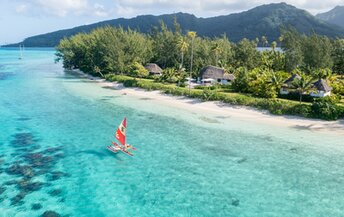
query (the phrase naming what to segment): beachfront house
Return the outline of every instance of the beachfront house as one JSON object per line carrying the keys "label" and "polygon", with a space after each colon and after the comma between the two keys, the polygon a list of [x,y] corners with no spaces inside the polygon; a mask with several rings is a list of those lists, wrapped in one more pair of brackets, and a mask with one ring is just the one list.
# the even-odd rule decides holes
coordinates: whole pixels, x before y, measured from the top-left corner
{"label": "beachfront house", "polygon": [[282,88],[280,90],[280,94],[285,95],[289,94],[291,92],[295,92],[294,88],[292,84],[296,78],[297,79],[299,80],[302,78],[299,75],[295,74],[293,75],[286,80],[282,86]]}
{"label": "beachfront house", "polygon": [[331,94],[332,87],[331,87],[327,84],[326,80],[322,79],[319,79],[319,80],[313,83],[313,84],[315,91],[312,91],[310,94],[310,96],[315,97],[321,97],[330,96]]}
{"label": "beachfront house", "polygon": [[[330,96],[332,88],[327,84],[326,80],[323,79],[319,79],[319,80],[313,83],[312,86],[314,90],[310,92],[312,93],[308,94],[313,97],[321,97]],[[295,93],[296,91],[292,84],[295,80],[296,79],[301,79],[300,75],[294,74],[285,81],[281,89],[280,90],[280,94],[282,95],[286,95],[291,93]]]}
{"label": "beachfront house", "polygon": [[225,73],[224,69],[214,66],[209,66],[211,65],[204,67],[200,72],[201,84],[207,86],[209,86],[215,84],[224,84],[222,85],[230,84],[235,78],[233,74],[229,74]]}
{"label": "beachfront house", "polygon": [[148,63],[145,67],[146,71],[147,69],[149,73],[149,75],[157,76],[161,76],[163,71],[157,64],[153,63]]}

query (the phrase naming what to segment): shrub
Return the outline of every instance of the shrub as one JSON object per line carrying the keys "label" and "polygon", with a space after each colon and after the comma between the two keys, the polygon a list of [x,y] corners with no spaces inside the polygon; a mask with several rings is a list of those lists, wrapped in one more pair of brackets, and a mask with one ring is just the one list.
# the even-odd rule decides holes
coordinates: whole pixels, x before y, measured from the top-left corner
{"label": "shrub", "polygon": [[344,80],[340,80],[340,81],[335,82],[331,84],[331,85],[333,89],[333,93],[344,96]]}
{"label": "shrub", "polygon": [[294,115],[298,115],[304,117],[311,117],[311,106],[307,104],[302,104],[298,103],[290,107],[286,110],[286,114]]}
{"label": "shrub", "polygon": [[342,111],[340,107],[336,105],[330,97],[323,97],[325,98],[320,98],[315,100],[312,105],[311,107],[312,109],[312,113],[313,117],[319,118],[327,120],[334,120],[338,119],[341,115]]}
{"label": "shrub", "polygon": [[[295,101],[299,101],[300,100],[300,96],[299,93],[295,92],[289,92],[289,94],[279,94],[278,97],[283,99],[287,99]],[[302,97],[302,101],[305,102],[313,102],[314,100],[314,98],[308,94],[303,94]]]}
{"label": "shrub", "polygon": [[148,70],[144,68],[144,67],[141,63],[135,62],[129,67],[130,73],[130,75],[134,77],[143,78],[149,76],[149,74]]}

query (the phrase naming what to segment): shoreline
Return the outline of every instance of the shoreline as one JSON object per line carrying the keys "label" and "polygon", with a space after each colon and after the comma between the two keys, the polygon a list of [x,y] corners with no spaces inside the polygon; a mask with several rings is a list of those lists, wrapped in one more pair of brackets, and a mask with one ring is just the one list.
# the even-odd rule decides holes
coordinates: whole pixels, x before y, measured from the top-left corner
{"label": "shoreline", "polygon": [[122,94],[138,97],[142,97],[149,98],[167,106],[171,106],[180,109],[191,111],[195,111],[195,110],[207,113],[219,114],[223,116],[235,116],[235,118],[247,121],[277,126],[282,126],[290,128],[297,128],[300,130],[308,130],[314,132],[322,132],[331,133],[344,136],[344,120],[342,119],[335,121],[327,121],[316,119],[308,119],[303,117],[283,115],[279,116],[271,114],[267,111],[261,110],[254,108],[243,106],[236,106],[217,101],[210,101],[204,102],[198,99],[195,99],[182,96],[175,96],[166,94],[159,91],[149,91],[138,88],[126,88],[120,83],[107,81],[107,80],[84,73],[79,70],[73,70],[72,72],[76,73],[80,77],[88,79],[93,81],[102,87],[104,87],[118,91]]}

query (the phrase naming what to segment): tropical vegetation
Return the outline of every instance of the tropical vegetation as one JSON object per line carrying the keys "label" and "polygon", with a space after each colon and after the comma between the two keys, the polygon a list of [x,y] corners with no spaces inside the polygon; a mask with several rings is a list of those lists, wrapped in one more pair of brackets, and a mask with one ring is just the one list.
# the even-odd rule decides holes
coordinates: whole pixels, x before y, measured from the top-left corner
{"label": "tropical vegetation", "polygon": [[[344,110],[341,98],[343,94],[344,54],[344,44],[343,39],[333,39],[315,34],[308,36],[300,33],[291,27],[283,29],[278,41],[270,42],[271,48],[263,51],[258,51],[257,46],[262,43],[267,46],[269,42],[267,37],[253,40],[243,39],[235,44],[225,35],[216,38],[198,37],[196,32],[182,33],[180,26],[175,19],[173,31],[169,29],[162,21],[159,27],[155,27],[148,35],[129,29],[106,27],[97,29],[89,33],[80,33],[70,38],[63,39],[57,47],[57,61],[62,60],[65,68],[70,69],[79,69],[87,73],[104,77],[110,80],[124,82],[126,86],[136,86],[148,89],[159,89],[168,93],[200,98],[204,100],[220,100],[228,103],[252,106],[267,109],[275,114],[295,114],[307,117],[313,117],[327,119],[335,119],[344,117]],[[189,90],[184,83],[186,77],[198,78],[200,69],[208,65],[213,65],[223,68],[228,73],[234,74],[236,78],[231,85]],[[326,79],[334,89],[330,99],[313,100],[303,96],[312,91],[312,83],[319,78]],[[298,95],[297,102],[280,98],[279,91],[286,79],[293,74],[297,74],[302,78],[291,83]],[[152,77],[144,67],[146,63],[156,63],[164,69],[162,76]],[[282,50],[276,48],[277,44],[281,46]],[[303,102],[305,97],[309,103]]]}

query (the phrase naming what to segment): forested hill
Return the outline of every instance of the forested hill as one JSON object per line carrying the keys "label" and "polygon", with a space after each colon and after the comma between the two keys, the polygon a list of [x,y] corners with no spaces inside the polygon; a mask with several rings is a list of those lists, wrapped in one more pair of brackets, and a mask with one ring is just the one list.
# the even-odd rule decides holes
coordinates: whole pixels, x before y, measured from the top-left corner
{"label": "forested hill", "polygon": [[344,6],[336,6],[336,7],[329,11],[324,13],[317,14],[316,17],[325,21],[329,23],[335,24],[344,28]]}
{"label": "forested hill", "polygon": [[[293,26],[300,32],[308,34],[313,32],[331,37],[344,37],[344,28],[342,29],[327,23],[316,18],[307,12],[285,3],[263,5],[244,12],[223,16],[207,18],[198,18],[193,15],[184,13],[180,13],[156,16],[150,15],[139,16],[134,18],[128,19],[121,18],[73,28],[36,36],[30,37],[24,40],[24,45],[28,47],[52,47],[57,45],[62,38],[71,36],[81,32],[89,32],[96,28],[104,26],[120,26],[137,30],[146,33],[151,31],[154,26],[160,26],[159,22],[163,21],[169,28],[173,28],[173,21],[175,17],[184,32],[189,31],[196,31],[199,36],[205,36],[209,37],[220,36],[225,33],[231,41],[238,41],[243,38],[254,39],[265,35],[270,42],[277,39],[280,35],[280,30],[282,26]],[[17,44],[12,44],[11,46],[17,46]]]}

